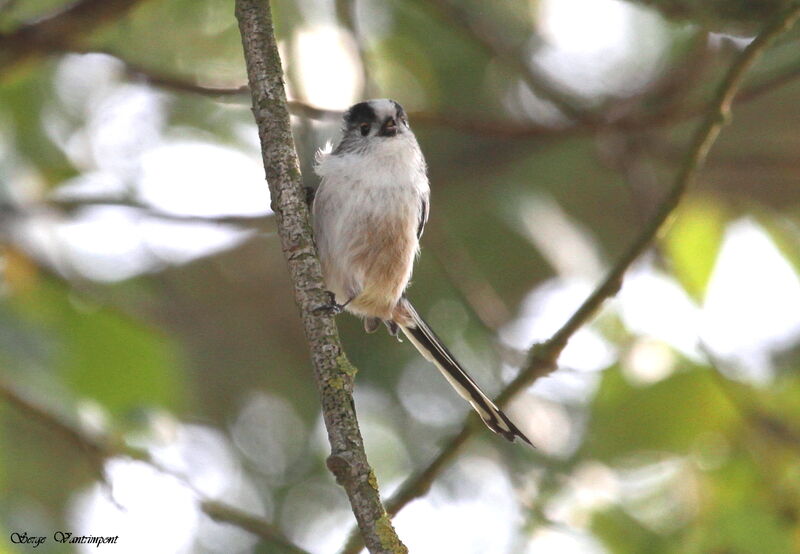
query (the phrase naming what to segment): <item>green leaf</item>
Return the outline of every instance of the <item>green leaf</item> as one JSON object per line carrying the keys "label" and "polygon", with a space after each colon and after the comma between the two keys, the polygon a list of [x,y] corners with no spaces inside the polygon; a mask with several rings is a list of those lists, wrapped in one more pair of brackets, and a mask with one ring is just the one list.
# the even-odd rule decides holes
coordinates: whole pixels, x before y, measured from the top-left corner
{"label": "green leaf", "polygon": [[177,410],[183,403],[180,359],[172,339],[118,311],[85,303],[73,297],[71,292],[60,283],[43,280],[38,287],[15,297],[12,307],[19,317],[32,323],[52,344],[43,345],[50,371],[55,370],[65,386],[74,391],[77,397],[94,399],[113,414],[122,416],[144,407],[158,406],[167,409]]}
{"label": "green leaf", "polygon": [[592,518],[591,527],[592,532],[614,553],[639,552],[646,552],[650,554],[655,554],[671,551],[668,547],[671,541],[668,537],[662,536],[647,529],[616,505],[607,510],[596,513]]}
{"label": "green leaf", "polygon": [[721,246],[726,220],[726,215],[719,202],[704,198],[694,197],[678,211],[677,216],[664,241],[666,253],[671,261],[676,276],[687,292],[697,301],[702,301]]}
{"label": "green leaf", "polygon": [[625,378],[616,365],[604,372],[602,384],[595,400],[585,454],[607,462],[613,462],[626,455],[643,451],[666,451],[680,453],[688,453],[699,435],[710,432],[724,434],[728,426],[737,421],[738,416],[715,382],[715,378],[708,370],[695,368],[677,373],[648,387],[636,387]]}
{"label": "green leaf", "polygon": [[763,468],[753,463],[752,459],[744,457],[734,457],[720,470],[709,474],[704,501],[704,511],[700,514],[696,532],[686,550],[690,552],[734,552],[744,554],[757,554],[769,552],[792,552],[797,550],[792,547],[793,535],[792,519],[784,513],[775,495],[776,490],[766,486]]}

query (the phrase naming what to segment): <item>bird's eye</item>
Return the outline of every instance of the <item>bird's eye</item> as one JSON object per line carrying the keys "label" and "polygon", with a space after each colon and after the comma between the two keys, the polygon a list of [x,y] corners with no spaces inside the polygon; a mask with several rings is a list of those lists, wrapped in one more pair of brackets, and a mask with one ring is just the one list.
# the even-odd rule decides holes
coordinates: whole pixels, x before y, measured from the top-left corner
{"label": "bird's eye", "polygon": [[360,126],[360,131],[362,136],[364,136],[368,135],[371,127],[370,124],[366,123],[362,123]]}

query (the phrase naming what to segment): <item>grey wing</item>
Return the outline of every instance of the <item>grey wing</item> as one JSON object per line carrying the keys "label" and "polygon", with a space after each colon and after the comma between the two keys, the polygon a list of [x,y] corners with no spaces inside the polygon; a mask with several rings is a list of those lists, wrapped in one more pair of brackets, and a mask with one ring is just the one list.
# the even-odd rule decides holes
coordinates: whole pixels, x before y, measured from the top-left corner
{"label": "grey wing", "polygon": [[424,230],[425,224],[427,223],[429,215],[429,196],[426,194],[421,196],[420,201],[420,211],[418,224],[417,231],[417,239],[421,238]]}

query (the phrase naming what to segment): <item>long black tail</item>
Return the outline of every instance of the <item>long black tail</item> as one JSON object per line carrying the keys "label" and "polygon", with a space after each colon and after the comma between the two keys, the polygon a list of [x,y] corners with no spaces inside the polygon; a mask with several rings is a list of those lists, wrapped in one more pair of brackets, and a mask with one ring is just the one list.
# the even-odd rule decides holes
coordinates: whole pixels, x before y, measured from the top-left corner
{"label": "long black tail", "polygon": [[516,436],[532,446],[531,442],[489,398],[483,393],[479,387],[465,371],[438,337],[419,315],[408,300],[404,299],[404,305],[412,321],[408,326],[399,325],[403,332],[425,358],[434,363],[448,381],[461,396],[470,403],[490,430],[513,442]]}

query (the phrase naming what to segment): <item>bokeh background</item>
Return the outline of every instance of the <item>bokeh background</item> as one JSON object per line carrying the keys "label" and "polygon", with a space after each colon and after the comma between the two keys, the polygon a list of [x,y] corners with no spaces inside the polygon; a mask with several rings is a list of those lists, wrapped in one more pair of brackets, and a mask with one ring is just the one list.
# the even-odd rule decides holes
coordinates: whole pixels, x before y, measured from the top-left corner
{"label": "bokeh background", "polygon": [[[327,445],[311,368],[274,225],[249,103],[240,40],[230,0],[105,0],[82,0],[80,17],[64,17],[64,0],[0,0],[0,435],[0,554],[30,551],[9,541],[11,532],[120,535],[120,543],[100,550],[119,553],[281,553],[282,548],[201,513],[199,499],[218,499],[265,518],[310,553],[331,553],[341,548],[353,521],[346,499],[325,468]],[[395,517],[397,530],[413,553],[786,553],[800,550],[800,109],[800,59],[794,32],[780,40],[751,73],[728,126],[666,235],[631,269],[618,296],[573,337],[556,371],[519,395],[508,411],[539,450],[509,444],[483,429],[422,497]],[[446,1],[276,0],[273,5],[290,98],[299,102],[292,120],[306,184],[314,187],[313,152],[338,134],[336,112],[363,98],[391,96],[405,106],[429,164],[433,209],[409,296],[485,389],[494,394],[517,373],[526,349],[563,323],[637,234],[672,181],[692,133],[723,72],[781,2],[625,2],[614,0]],[[381,333],[366,336],[355,317],[338,318],[347,352],[359,370],[355,398],[370,460],[386,495],[426,463],[459,428],[469,408],[412,348]],[[54,420],[89,437],[111,437],[109,456],[100,458]],[[579,122],[529,87],[528,71],[555,90]],[[145,449],[167,472],[117,454],[130,447]],[[95,546],[67,547],[48,541],[37,552],[96,552]]]}

